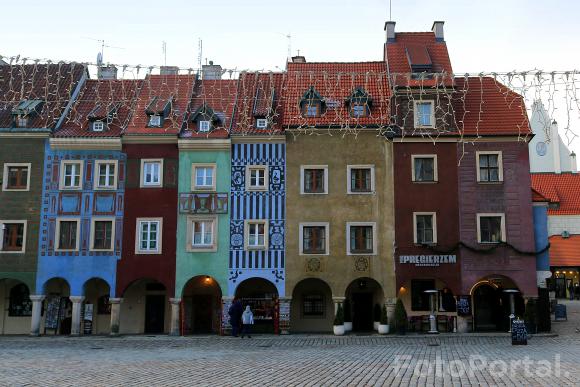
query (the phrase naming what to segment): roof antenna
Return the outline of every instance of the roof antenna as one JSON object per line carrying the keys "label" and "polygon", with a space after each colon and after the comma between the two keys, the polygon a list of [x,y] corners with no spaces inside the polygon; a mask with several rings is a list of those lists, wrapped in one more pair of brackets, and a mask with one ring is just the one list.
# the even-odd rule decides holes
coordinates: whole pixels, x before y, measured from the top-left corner
{"label": "roof antenna", "polygon": [[392,21],[392,0],[389,0],[389,21]]}
{"label": "roof antenna", "polygon": [[199,71],[201,71],[202,65],[202,47],[203,49],[202,39],[200,38],[198,38],[198,59],[197,57],[198,63],[198,67]]}
{"label": "roof antenna", "polygon": [[164,66],[166,66],[167,65],[166,60],[167,46],[166,41],[162,41],[162,51],[164,58]]}

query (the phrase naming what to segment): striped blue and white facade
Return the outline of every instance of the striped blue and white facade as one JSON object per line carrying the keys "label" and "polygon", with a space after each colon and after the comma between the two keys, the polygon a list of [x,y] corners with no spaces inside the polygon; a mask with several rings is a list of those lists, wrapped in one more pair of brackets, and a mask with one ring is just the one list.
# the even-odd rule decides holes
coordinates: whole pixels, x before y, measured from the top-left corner
{"label": "striped blue and white facade", "polygon": [[[234,296],[237,286],[246,279],[255,278],[262,278],[269,281],[277,287],[279,297],[285,296],[285,150],[285,143],[252,143],[232,144],[230,247],[228,286],[228,296]],[[268,248],[264,250],[248,250],[245,245],[244,230],[245,220],[267,220],[268,226]],[[246,169],[248,165],[268,166],[268,191],[246,191]]]}

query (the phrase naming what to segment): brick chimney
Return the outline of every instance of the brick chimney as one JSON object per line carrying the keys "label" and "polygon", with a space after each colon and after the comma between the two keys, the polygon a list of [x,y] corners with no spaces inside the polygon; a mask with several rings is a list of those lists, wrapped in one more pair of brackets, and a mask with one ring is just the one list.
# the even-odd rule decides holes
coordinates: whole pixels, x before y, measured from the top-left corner
{"label": "brick chimney", "polygon": [[209,64],[205,65],[202,65],[202,79],[209,80],[220,80],[222,76],[223,72],[222,67],[219,65],[214,65],[213,61],[209,61]]}
{"label": "brick chimney", "polygon": [[117,79],[117,74],[118,70],[115,66],[111,65],[104,65],[106,66],[102,66],[98,67],[97,72],[97,78],[101,80],[112,80]]}
{"label": "brick chimney", "polygon": [[444,27],[444,21],[434,21],[433,25],[432,26],[432,32],[434,32],[436,41],[441,42],[445,41],[444,40],[444,30],[443,25]]}
{"label": "brick chimney", "polygon": [[306,63],[306,61],[305,56],[298,55],[296,56],[291,57],[292,63]]}
{"label": "brick chimney", "polygon": [[179,68],[176,66],[161,66],[160,69],[160,75],[178,75],[179,72]]}
{"label": "brick chimney", "polygon": [[396,22],[394,21],[386,21],[385,24],[384,29],[386,33],[386,41],[387,43],[391,42],[395,42],[396,35],[395,34],[395,26]]}
{"label": "brick chimney", "polygon": [[573,152],[570,154],[571,164],[571,171],[572,173],[576,173],[578,172],[577,167],[577,161],[575,152]]}

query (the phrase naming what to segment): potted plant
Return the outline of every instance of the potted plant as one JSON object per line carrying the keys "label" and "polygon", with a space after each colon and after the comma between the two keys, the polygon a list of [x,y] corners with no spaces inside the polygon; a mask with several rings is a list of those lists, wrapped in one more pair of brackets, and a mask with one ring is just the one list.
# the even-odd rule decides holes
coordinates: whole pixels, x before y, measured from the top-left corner
{"label": "potted plant", "polygon": [[535,299],[529,299],[526,305],[524,317],[526,328],[529,334],[537,333],[537,305]]}
{"label": "potted plant", "polygon": [[336,315],[334,321],[333,331],[335,335],[344,335],[345,331],[344,326],[344,314],[343,309],[341,304],[339,304]]}
{"label": "potted plant", "polygon": [[380,305],[379,304],[375,304],[374,306],[373,315],[374,319],[373,320],[373,327],[375,331],[378,331],[378,327],[380,323],[381,311]]}
{"label": "potted plant", "polygon": [[352,317],[350,301],[347,297],[344,302],[344,328],[345,332],[349,332],[352,331],[353,326],[352,325]]}
{"label": "potted plant", "polygon": [[403,303],[401,299],[397,299],[396,305],[395,308],[395,325],[397,330],[399,334],[403,335],[406,333],[407,327],[407,314]]}
{"label": "potted plant", "polygon": [[385,305],[383,305],[382,310],[381,316],[380,323],[378,327],[378,333],[381,334],[388,334],[389,332],[389,328],[387,310]]}

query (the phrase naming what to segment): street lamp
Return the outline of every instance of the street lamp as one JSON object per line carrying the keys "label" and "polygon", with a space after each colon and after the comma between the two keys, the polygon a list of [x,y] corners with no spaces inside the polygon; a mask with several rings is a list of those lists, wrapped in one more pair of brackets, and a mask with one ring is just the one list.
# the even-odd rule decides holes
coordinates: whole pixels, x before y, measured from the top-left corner
{"label": "street lamp", "polygon": [[519,293],[519,291],[515,289],[507,289],[503,290],[504,293],[509,295],[510,308],[509,323],[509,328],[508,333],[511,333],[512,329],[512,323],[515,317],[515,294]]}
{"label": "street lamp", "polygon": [[434,289],[432,290],[426,290],[423,292],[429,295],[430,311],[429,321],[430,323],[430,329],[427,333],[434,334],[438,334],[436,318],[435,313],[436,299],[436,295],[439,291]]}

